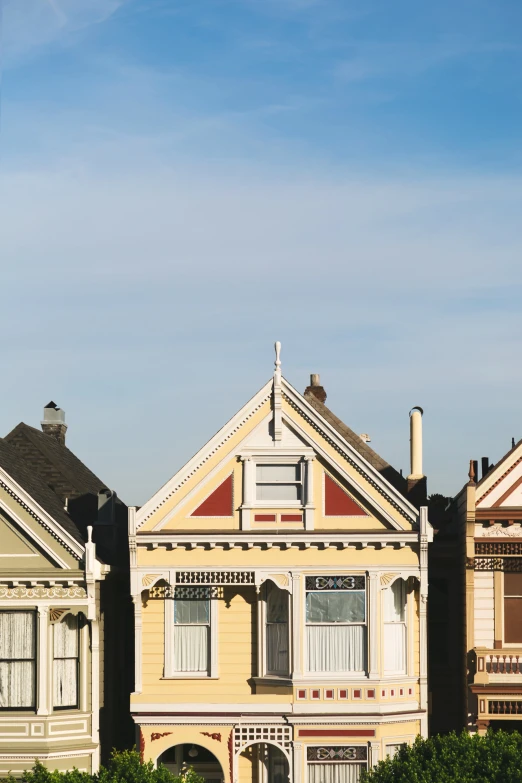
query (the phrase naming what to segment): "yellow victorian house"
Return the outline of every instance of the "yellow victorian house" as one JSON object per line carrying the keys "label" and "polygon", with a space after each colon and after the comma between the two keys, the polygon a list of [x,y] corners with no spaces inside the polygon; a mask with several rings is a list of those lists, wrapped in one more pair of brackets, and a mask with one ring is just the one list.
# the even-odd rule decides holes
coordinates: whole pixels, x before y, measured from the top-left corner
{"label": "yellow victorian house", "polygon": [[418,509],[404,496],[422,481],[420,410],[412,411],[412,473],[406,481],[324,405],[326,395],[316,375],[303,397],[281,375],[278,343],[274,376],[188,463],[139,510],[129,509],[131,588],[135,611],[135,690],[130,699],[142,757],[166,764],[174,772],[191,763],[208,783],[357,783],[361,771],[427,731],[426,599],[427,595],[427,547],[432,535],[425,508]]}

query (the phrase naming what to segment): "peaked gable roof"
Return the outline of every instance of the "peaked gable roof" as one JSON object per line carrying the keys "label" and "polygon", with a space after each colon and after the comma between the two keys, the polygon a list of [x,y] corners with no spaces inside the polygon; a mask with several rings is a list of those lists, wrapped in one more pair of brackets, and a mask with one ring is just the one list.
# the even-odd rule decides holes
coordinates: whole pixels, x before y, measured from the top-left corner
{"label": "peaked gable roof", "polygon": [[305,399],[353,448],[391,484],[404,495],[406,495],[407,483],[406,479],[388,463],[381,457],[364,441],[329,409],[324,403],[317,399],[313,392],[307,390],[304,394]]}
{"label": "peaked gable roof", "polygon": [[40,475],[44,473],[53,487],[54,491],[63,500],[87,494],[96,494],[106,486],[72,451],[50,436],[39,430],[21,422],[3,438],[22,454],[27,463]]}
{"label": "peaked gable roof", "polygon": [[478,504],[485,500],[496,487],[514,470],[521,471],[519,466],[522,461],[522,438],[510,449],[505,454],[496,464],[492,466],[486,474],[476,483],[476,503]]}
{"label": "peaked gable roof", "polygon": [[4,439],[0,438],[0,468],[18,485],[65,531],[79,544],[84,544],[81,534],[74,522],[64,509],[63,504],[55,493],[37,474],[14,447]]}
{"label": "peaked gable roof", "polygon": [[[294,405],[306,415],[312,417],[318,430],[328,437],[332,434],[337,440],[342,453],[355,460],[359,469],[365,472],[371,482],[411,524],[417,519],[418,511],[405,497],[402,490],[406,488],[406,480],[369,447],[348,427],[312,395],[313,400],[303,396],[285,379],[281,378],[282,391]],[[138,529],[228,440],[272,396],[273,380],[271,379],[205,446],[138,510],[136,520]]]}

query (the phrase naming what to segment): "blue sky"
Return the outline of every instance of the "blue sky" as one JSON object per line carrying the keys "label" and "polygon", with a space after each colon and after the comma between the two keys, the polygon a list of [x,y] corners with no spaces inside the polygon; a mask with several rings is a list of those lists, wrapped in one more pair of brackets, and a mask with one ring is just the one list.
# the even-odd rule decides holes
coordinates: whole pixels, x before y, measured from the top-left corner
{"label": "blue sky", "polygon": [[2,262],[2,399],[0,431],[6,432],[20,420],[39,426],[42,406],[52,398],[67,411],[69,445],[129,502],[141,504],[193,454],[271,375],[274,339],[283,341],[283,373],[301,391],[311,371],[321,373],[331,407],[357,432],[370,432],[373,447],[398,468],[408,469],[408,410],[415,404],[425,408],[425,466],[431,492],[455,493],[465,481],[469,457],[498,459],[522,433],[521,370],[522,44],[522,6],[514,0],[443,0],[431,4],[401,0],[4,0],[0,148],[0,243]]}

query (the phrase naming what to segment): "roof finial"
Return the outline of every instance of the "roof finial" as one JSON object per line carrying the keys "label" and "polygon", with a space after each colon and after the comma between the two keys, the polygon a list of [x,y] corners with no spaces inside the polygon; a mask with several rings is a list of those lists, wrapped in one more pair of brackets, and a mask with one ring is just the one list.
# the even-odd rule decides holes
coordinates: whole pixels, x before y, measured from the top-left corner
{"label": "roof finial", "polygon": [[275,372],[280,378],[281,374],[281,362],[280,358],[281,346],[281,341],[276,341],[274,346],[275,350],[276,357],[275,362]]}
{"label": "roof finial", "polygon": [[273,390],[273,406],[274,410],[273,427],[273,435],[274,441],[278,441],[282,440],[282,411],[281,362],[280,358],[281,344],[278,340],[274,345],[276,354]]}
{"label": "roof finial", "polygon": [[475,465],[473,459],[470,459],[470,464],[468,476],[469,476],[469,482],[467,482],[471,485],[473,485],[477,482],[475,480],[476,478]]}

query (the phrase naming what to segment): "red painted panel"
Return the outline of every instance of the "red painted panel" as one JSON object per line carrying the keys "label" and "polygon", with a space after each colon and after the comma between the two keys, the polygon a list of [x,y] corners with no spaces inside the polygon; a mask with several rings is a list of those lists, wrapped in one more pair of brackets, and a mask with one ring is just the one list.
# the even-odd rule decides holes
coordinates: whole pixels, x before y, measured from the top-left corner
{"label": "red painted panel", "polygon": [[233,516],[233,477],[232,474],[190,515],[193,517],[198,517],[202,516],[211,517],[228,517]]}
{"label": "red painted panel", "polygon": [[361,694],[361,690],[359,689],[354,689],[353,694],[353,698],[355,699],[359,699],[362,697]]}
{"label": "red painted panel", "polygon": [[281,514],[281,522],[302,522],[302,515],[300,514]]}
{"label": "red painted panel", "polygon": [[311,694],[312,699],[320,699],[320,690],[313,690],[312,689]]}
{"label": "red painted panel", "polygon": [[357,729],[349,730],[317,730],[313,729],[309,730],[305,729],[299,729],[299,737],[371,737],[375,737],[375,730],[367,729],[355,730]]}
{"label": "red painted panel", "polygon": [[364,510],[327,474],[325,474],[325,516],[368,516]]}
{"label": "red painted panel", "polygon": [[348,691],[345,689],[341,689],[339,692],[339,698],[342,699],[347,699],[348,697]]}
{"label": "red painted panel", "polygon": [[334,697],[334,691],[330,689],[326,689],[328,690],[325,690],[325,699],[333,699]]}
{"label": "red painted panel", "polygon": [[254,517],[254,521],[257,522],[275,522],[276,520],[276,515],[274,514],[256,514]]}
{"label": "red painted panel", "polygon": [[373,699],[374,697],[375,699],[375,690],[373,689],[368,689],[367,692],[367,698]]}

